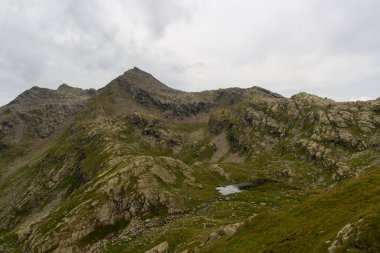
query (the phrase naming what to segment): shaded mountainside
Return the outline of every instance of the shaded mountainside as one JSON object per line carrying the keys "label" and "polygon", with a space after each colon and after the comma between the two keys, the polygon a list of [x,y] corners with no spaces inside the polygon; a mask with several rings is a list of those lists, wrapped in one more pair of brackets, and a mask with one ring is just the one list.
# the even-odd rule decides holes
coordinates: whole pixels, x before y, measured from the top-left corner
{"label": "shaded mountainside", "polygon": [[223,89],[211,91],[197,92],[185,92],[173,89],[166,86],[149,74],[134,67],[112,81],[106,86],[99,90],[98,100],[94,102],[94,106],[98,106],[108,115],[124,115],[129,112],[139,111],[170,119],[177,119],[183,120],[190,117],[192,120],[201,118],[206,122],[209,117],[201,117],[205,114],[209,114],[212,109],[223,106],[231,106],[242,101],[246,96],[255,95],[261,97],[281,97],[281,96],[261,88],[255,87],[247,89],[235,88]]}
{"label": "shaded mountainside", "polygon": [[[258,87],[245,89],[233,88],[199,92],[184,92],[168,87],[146,72],[135,68],[126,72],[98,91],[77,89],[64,85],[56,91],[34,87],[0,109],[0,162],[0,250],[8,252],[214,252],[223,248],[228,252],[303,252],[311,250],[337,252],[343,249],[353,249],[371,252],[379,251],[378,183],[380,156],[380,99],[364,102],[341,103],[304,93],[287,98]],[[226,196],[219,195],[216,186],[252,181],[252,188]],[[306,225],[300,227],[301,219]]]}
{"label": "shaded mountainside", "polygon": [[31,144],[38,142],[51,136],[59,130],[68,126],[77,112],[79,112],[90,98],[95,94],[95,90],[84,90],[71,87],[66,84],[62,84],[57,90],[52,90],[44,88],[34,87],[24,92],[7,105],[0,108],[0,151],[3,152],[22,154]]}

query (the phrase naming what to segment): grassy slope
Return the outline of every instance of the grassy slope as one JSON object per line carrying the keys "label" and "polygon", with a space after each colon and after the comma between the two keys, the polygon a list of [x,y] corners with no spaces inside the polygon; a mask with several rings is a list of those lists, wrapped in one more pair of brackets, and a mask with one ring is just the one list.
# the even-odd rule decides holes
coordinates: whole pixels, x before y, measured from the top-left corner
{"label": "grassy slope", "polygon": [[[211,138],[207,123],[184,123],[164,122],[162,127],[152,127],[153,130],[162,130],[182,136],[201,129],[206,133],[196,142],[186,142],[181,152],[175,153],[168,147],[156,144],[167,137],[155,138],[156,145],[145,140],[125,118],[89,119],[78,117],[75,138],[63,138],[47,152],[55,158],[68,154],[80,162],[75,166],[88,181],[85,186],[80,187],[80,181],[77,174],[71,173],[61,183],[59,189],[65,191],[64,200],[37,229],[45,235],[64,219],[68,211],[91,199],[102,198],[91,193],[84,194],[84,190],[96,182],[100,173],[104,170],[114,170],[102,164],[114,157],[122,157],[127,155],[170,156],[179,159],[194,169],[196,183],[203,185],[202,189],[195,191],[189,187],[183,187],[180,181],[171,186],[160,184],[160,188],[187,197],[186,201],[193,213],[179,217],[163,226],[146,230],[135,238],[122,238],[114,245],[110,244],[107,249],[111,252],[142,252],[166,240],[170,243],[170,250],[192,250],[199,244],[193,242],[203,240],[220,226],[247,220],[254,213],[260,214],[245,226],[236,236],[212,243],[205,248],[204,252],[258,252],[262,251],[277,252],[309,252],[313,250],[326,252],[328,245],[325,241],[334,239],[339,230],[348,223],[352,223],[364,216],[368,224],[367,234],[362,232],[363,238],[357,248],[366,247],[380,240],[372,230],[378,229],[379,223],[379,188],[376,184],[379,178],[379,173],[375,171],[362,178],[346,182],[334,189],[312,198],[294,208],[312,193],[331,183],[329,179],[331,173],[311,158],[307,159],[304,150],[289,151],[282,154],[282,146],[260,153],[248,158],[244,164],[218,163],[230,175],[229,180],[209,170],[208,161],[214,151],[208,145]],[[274,178],[282,183],[267,184],[245,192],[225,197],[219,196],[214,187],[219,185],[250,180],[253,178]],[[127,221],[122,220],[112,225],[97,226],[94,231],[77,243],[81,247],[103,239],[121,230],[127,225]],[[61,160],[47,159],[45,164],[38,160],[27,172],[57,170],[62,167]],[[365,166],[378,153],[368,153],[353,160],[353,167]],[[283,174],[284,170],[290,168],[297,174],[291,183]],[[97,101],[108,115],[115,109],[103,101]],[[16,244],[17,238],[13,232],[6,234],[5,240]],[[77,212],[77,216],[88,217],[86,212]],[[113,147],[117,147],[117,152],[104,152]],[[320,176],[324,179],[320,185],[315,183]],[[154,213],[152,218],[164,218],[158,213]],[[203,227],[204,223],[212,223],[213,227]],[[36,174],[30,178],[42,178]],[[201,165],[194,165],[198,161],[202,161]],[[249,126],[240,123],[244,129]],[[314,182],[316,187],[308,186]],[[53,250],[58,245],[52,245]],[[82,159],[77,158],[84,154]],[[68,226],[67,230],[74,229]]]}
{"label": "grassy slope", "polygon": [[364,225],[359,236],[353,236],[342,245],[337,252],[342,252],[346,249],[351,249],[351,252],[379,252],[380,248],[380,171],[376,170],[360,178],[350,180],[345,182],[333,189],[320,194],[308,200],[289,211],[284,211],[262,214],[247,224],[234,236],[212,243],[201,251],[204,252],[325,252],[340,230],[348,223],[354,223],[364,217]]}
{"label": "grassy slope", "polygon": [[[171,249],[193,249],[198,243],[191,244],[194,240],[199,241],[203,240],[218,227],[231,223],[245,221],[254,213],[261,213],[258,224],[248,225],[243,231],[250,231],[252,225],[260,235],[257,242],[267,238],[272,231],[272,226],[287,216],[288,212],[272,211],[272,207],[276,210],[283,210],[302,202],[305,198],[303,190],[296,187],[305,183],[296,181],[290,184],[279,183],[260,186],[248,191],[230,196],[228,201],[216,193],[215,186],[235,182],[240,182],[256,176],[272,178],[285,167],[292,167],[306,178],[312,166],[314,171],[318,168],[309,163],[295,160],[291,157],[278,157],[274,154],[263,154],[241,165],[224,163],[220,164],[230,176],[230,181],[209,171],[207,163],[200,166],[194,166],[196,181],[205,187],[199,192],[187,192],[186,188],[181,189],[181,195],[192,196],[191,206],[195,206],[195,213],[181,218],[162,227],[148,231],[136,238],[127,238],[114,245],[107,247],[112,253],[121,250],[128,252],[138,252],[142,249],[146,250],[165,240],[169,241]],[[81,149],[86,153],[86,157],[81,164],[82,171],[89,177],[95,176],[96,171],[92,171],[100,164],[103,158],[100,154],[103,138],[96,138],[87,144],[81,145]],[[82,246],[104,238],[109,234],[120,230],[117,226],[101,227],[97,228],[91,236],[80,242]],[[241,246],[238,245],[242,242],[242,252],[250,252],[251,247],[255,249],[261,249],[261,244],[255,244],[250,237],[246,238],[239,235],[236,240],[227,251],[233,252]],[[53,218],[56,222],[49,221],[48,224],[57,224],[62,218],[61,213],[78,205],[77,198],[71,198],[62,205],[54,213]],[[135,153],[154,156],[164,155],[169,151],[155,149],[141,144],[136,146]],[[177,155],[180,159],[191,163],[197,149],[189,148]],[[129,125],[126,129],[122,128],[123,137],[128,139],[127,143],[133,144],[137,141]],[[205,128],[204,125],[191,126],[182,124],[175,127],[182,132],[189,132]],[[289,234],[289,230],[281,230],[292,226],[286,222],[284,228],[280,227],[278,231],[273,232],[283,237],[277,240],[284,240]],[[340,228],[349,222],[343,221],[338,224],[333,224],[333,228],[328,238],[332,239]],[[61,142],[60,149],[67,151],[72,148],[70,144]],[[113,139],[118,139],[119,133],[113,133],[107,132],[107,136]],[[314,238],[315,235],[311,234],[306,241],[311,240],[319,242],[319,237]],[[202,223],[211,223],[215,226],[208,228],[204,228]],[[322,246],[327,239],[323,236],[320,242]],[[204,209],[202,203],[211,203]],[[311,227],[320,221],[310,222]],[[305,222],[301,220],[291,220],[290,222]],[[247,247],[247,239],[252,246]],[[85,137],[88,130],[81,134]],[[77,191],[77,197],[83,191]],[[288,251],[285,247],[279,251]],[[264,208],[260,203],[266,203]],[[274,243],[268,240],[267,244]],[[278,247],[274,244],[270,247]],[[42,225],[39,229],[44,230]],[[212,247],[211,252],[216,250]],[[332,203],[337,200],[333,198]],[[284,245],[291,243],[287,241]],[[264,223],[260,222],[264,219]]]}
{"label": "grassy slope", "polygon": [[[135,237],[130,237],[120,240],[116,243],[107,245],[105,252],[129,252],[133,253],[145,251],[164,241],[168,241],[171,252],[180,252],[186,250],[190,250],[190,252],[202,242],[213,232],[219,227],[229,224],[238,222],[245,221],[255,213],[260,213],[271,212],[272,209],[283,208],[287,208],[303,200],[306,196],[300,195],[298,191],[289,188],[285,185],[281,184],[268,184],[257,187],[253,190],[245,191],[237,194],[233,194],[226,196],[220,196],[212,187],[207,189],[210,196],[215,198],[209,202],[205,202],[194,208],[192,212],[186,215],[176,217],[170,222],[164,225],[150,229]],[[210,224],[206,228],[204,224]]]}

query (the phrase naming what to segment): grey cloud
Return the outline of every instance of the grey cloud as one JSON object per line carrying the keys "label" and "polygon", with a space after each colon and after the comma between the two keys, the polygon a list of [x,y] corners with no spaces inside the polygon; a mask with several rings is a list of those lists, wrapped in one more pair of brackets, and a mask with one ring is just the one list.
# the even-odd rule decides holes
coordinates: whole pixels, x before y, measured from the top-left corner
{"label": "grey cloud", "polygon": [[149,28],[153,31],[156,36],[163,36],[167,27],[174,22],[185,21],[191,19],[191,13],[189,8],[189,4],[176,0],[163,0],[159,1],[145,0],[139,0],[139,6],[145,14],[146,18],[145,20]]}
{"label": "grey cloud", "polygon": [[94,0],[45,1],[41,0],[0,0],[0,105],[8,102],[24,90],[34,85],[55,88],[63,82],[86,88],[99,88],[129,68],[137,66],[153,74],[170,86],[186,90],[201,90],[232,86],[245,87],[259,85],[288,96],[301,91],[306,91],[340,100],[346,100],[358,97],[380,97],[380,37],[378,31],[380,2],[375,0],[317,0],[313,1],[291,0],[287,1],[277,0],[262,1],[242,0],[119,0],[102,1]]}

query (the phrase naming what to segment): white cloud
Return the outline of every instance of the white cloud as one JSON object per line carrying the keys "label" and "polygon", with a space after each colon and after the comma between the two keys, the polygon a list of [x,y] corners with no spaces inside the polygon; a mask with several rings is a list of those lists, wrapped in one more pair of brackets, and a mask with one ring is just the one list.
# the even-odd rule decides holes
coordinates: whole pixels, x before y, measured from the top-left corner
{"label": "white cloud", "polygon": [[313,1],[291,0],[287,1],[275,0],[114,0],[107,1],[93,0],[70,0],[66,1],[50,0],[0,0],[0,104],[6,103],[27,88],[36,85],[55,88],[62,82],[86,88],[99,88],[129,68],[137,66],[151,73],[164,82],[173,87],[186,90],[201,90],[232,86],[246,87],[258,85],[289,96],[302,90],[340,100],[348,100],[353,97],[380,97],[380,37],[378,31],[380,2],[375,0],[318,0]]}
{"label": "white cloud", "polygon": [[372,100],[372,98],[365,96],[364,97],[354,98],[350,99],[349,101],[353,102],[358,101],[365,101]]}

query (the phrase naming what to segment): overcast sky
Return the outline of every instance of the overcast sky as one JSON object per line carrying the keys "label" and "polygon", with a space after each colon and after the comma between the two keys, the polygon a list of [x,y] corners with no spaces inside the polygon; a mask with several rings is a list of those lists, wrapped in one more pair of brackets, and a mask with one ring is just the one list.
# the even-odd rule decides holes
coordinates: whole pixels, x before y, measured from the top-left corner
{"label": "overcast sky", "polygon": [[100,88],[128,69],[136,66],[150,73],[171,87],[188,91],[196,91],[235,86],[241,87],[260,86],[287,96],[303,91],[340,100],[365,97],[376,98],[380,96],[380,0],[374,0],[210,0],[0,0],[0,105],[7,103],[20,93],[33,86],[56,88],[62,83],[85,88]]}

